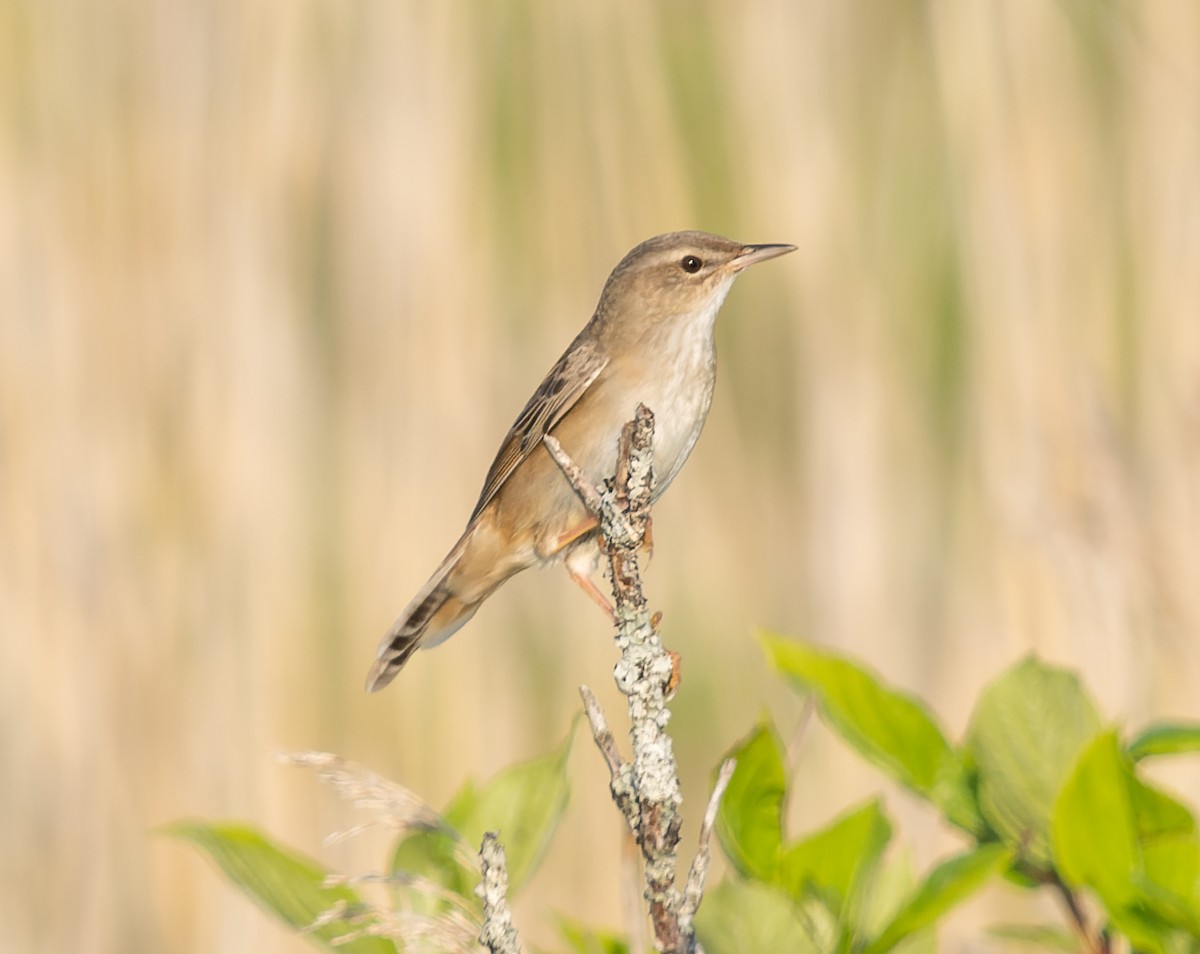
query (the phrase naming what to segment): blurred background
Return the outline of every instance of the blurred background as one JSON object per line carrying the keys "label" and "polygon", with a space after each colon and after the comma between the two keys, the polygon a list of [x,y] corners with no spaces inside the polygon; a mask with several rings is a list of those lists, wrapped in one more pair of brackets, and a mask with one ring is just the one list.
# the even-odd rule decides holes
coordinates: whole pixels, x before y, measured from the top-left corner
{"label": "blurred background", "polygon": [[[237,2],[6,0],[0,11],[0,924],[11,951],[301,952],[310,949],[258,913],[189,848],[152,833],[178,817],[241,818],[347,872],[377,870],[385,861],[382,837],[322,848],[322,837],[357,818],[307,774],[276,763],[277,750],[324,748],[369,765],[441,806],[464,779],[549,750],[565,734],[586,681],[623,725],[606,623],[560,571],[524,574],[505,587],[458,637],[413,661],[385,694],[365,697],[361,683],[380,636],[460,533],[502,434],[552,362],[588,316],[609,269],[641,239],[687,227],[800,247],[739,281],[717,327],[722,364],[713,413],[695,456],[655,513],[656,552],[646,583],[686,670],[674,715],[691,846],[714,764],[766,709],[792,734],[802,704],[768,672],[753,634],[761,626],[841,648],[926,700],[957,739],[979,689],[1027,651],[1081,671],[1109,717],[1131,727],[1157,716],[1200,716],[1200,5],[1115,0],[620,2]],[[555,912],[619,929],[619,831],[602,761],[582,735],[572,756],[573,802],[545,866],[516,907],[524,938],[548,944]],[[956,847],[933,818],[815,725],[797,747],[796,832],[881,789],[918,868]],[[1000,948],[981,929],[1018,902],[1002,890],[973,901],[942,935],[948,950]],[[1200,777],[1174,779],[1194,800]]]}

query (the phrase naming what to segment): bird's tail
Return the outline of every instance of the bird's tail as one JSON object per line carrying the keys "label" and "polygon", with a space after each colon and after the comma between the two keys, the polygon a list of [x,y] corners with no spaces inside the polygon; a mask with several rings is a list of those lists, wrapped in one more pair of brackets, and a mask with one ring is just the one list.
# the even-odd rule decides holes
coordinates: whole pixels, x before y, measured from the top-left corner
{"label": "bird's tail", "polygon": [[468,532],[449,553],[437,570],[403,611],[382,641],[366,679],[367,692],[377,692],[393,680],[412,654],[419,648],[430,648],[449,638],[472,617],[487,594],[468,601],[455,592],[454,575],[469,546],[472,534]]}

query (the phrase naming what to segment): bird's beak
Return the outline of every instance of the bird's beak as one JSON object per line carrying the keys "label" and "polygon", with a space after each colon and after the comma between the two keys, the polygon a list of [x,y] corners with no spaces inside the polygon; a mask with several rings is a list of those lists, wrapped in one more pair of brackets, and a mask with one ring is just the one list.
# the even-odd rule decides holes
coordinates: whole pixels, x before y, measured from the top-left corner
{"label": "bird's beak", "polygon": [[788,244],[758,244],[744,246],[741,251],[730,263],[732,269],[737,273],[751,265],[789,253],[796,250],[796,246]]}

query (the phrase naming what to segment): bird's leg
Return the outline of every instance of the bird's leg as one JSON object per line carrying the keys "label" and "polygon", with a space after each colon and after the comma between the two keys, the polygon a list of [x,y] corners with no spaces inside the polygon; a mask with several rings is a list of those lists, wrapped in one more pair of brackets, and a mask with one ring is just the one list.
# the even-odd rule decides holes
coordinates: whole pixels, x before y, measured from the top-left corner
{"label": "bird's leg", "polygon": [[589,515],[581,523],[557,536],[550,538],[538,547],[539,554],[544,559],[550,559],[585,535],[593,531],[600,525],[596,517]]}
{"label": "bird's leg", "polygon": [[615,622],[614,609],[610,601],[589,576],[575,569],[568,563],[565,567],[570,577],[605,613],[610,622]]}
{"label": "bird's leg", "polygon": [[[570,577],[604,612],[611,622],[615,619],[612,603],[590,577],[596,567],[598,552],[586,553],[581,548],[568,555],[565,561],[566,569]],[[546,558],[556,555],[598,527],[599,521],[593,516],[588,516],[579,524],[556,537],[550,539],[541,549]]]}
{"label": "bird's leg", "polygon": [[[580,547],[568,554],[564,562],[568,575],[603,611],[608,619],[615,623],[616,619],[613,604],[590,576],[595,572],[600,550]],[[561,534],[546,541],[539,549],[539,555],[547,559],[560,553],[600,526],[598,519],[589,515],[580,523]],[[672,672],[664,688],[667,699],[673,697],[681,683],[681,656],[676,652],[668,650],[672,663]],[[653,552],[652,520],[647,514],[643,547],[651,557]],[[657,632],[662,619],[662,612],[656,612],[651,619],[651,626]]]}

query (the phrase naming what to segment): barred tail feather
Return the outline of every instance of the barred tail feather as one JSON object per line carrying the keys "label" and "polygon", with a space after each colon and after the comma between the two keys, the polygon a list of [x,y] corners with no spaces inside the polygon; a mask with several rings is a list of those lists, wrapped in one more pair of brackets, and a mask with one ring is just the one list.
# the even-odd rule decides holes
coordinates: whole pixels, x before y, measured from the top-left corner
{"label": "barred tail feather", "polygon": [[463,537],[430,579],[399,616],[381,643],[367,677],[366,688],[369,693],[379,691],[393,680],[410,657],[418,648],[435,646],[451,636],[472,617],[479,606],[479,602],[468,603],[454,595],[449,578],[463,556],[468,537]]}

